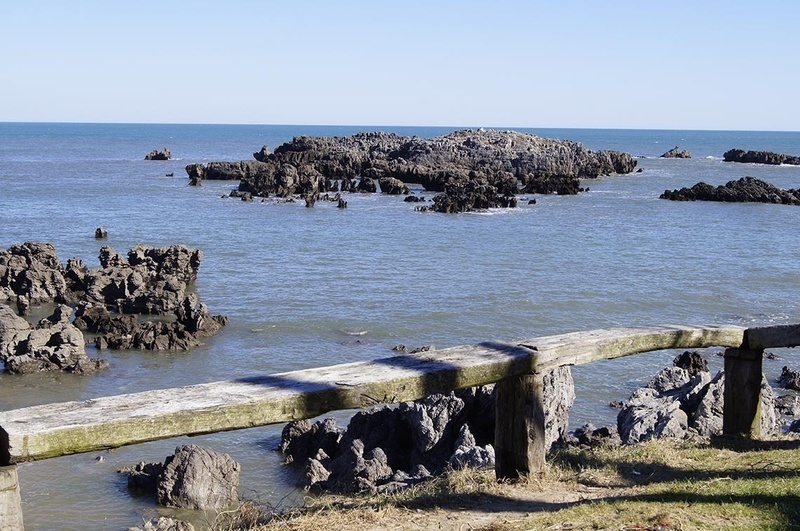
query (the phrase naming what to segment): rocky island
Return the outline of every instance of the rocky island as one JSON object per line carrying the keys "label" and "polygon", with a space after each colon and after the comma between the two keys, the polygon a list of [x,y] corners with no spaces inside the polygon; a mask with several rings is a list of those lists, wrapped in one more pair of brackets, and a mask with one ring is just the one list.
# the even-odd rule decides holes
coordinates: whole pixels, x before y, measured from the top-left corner
{"label": "rocky island", "polygon": [[347,137],[297,137],[271,151],[266,146],[254,154],[254,160],[187,165],[186,170],[193,185],[205,179],[239,180],[239,193],[263,197],[276,196],[285,198],[298,195],[312,204],[322,193],[349,192],[408,194],[407,183],[419,183],[429,192],[438,192],[430,209],[439,212],[466,212],[478,209],[515,206],[517,194],[576,194],[581,191],[580,180],[597,178],[603,175],[631,173],[637,162],[630,154],[614,151],[593,151],[576,142],[543,138],[528,133],[479,129],[458,131],[431,139],[401,136],[393,133],[361,133]]}
{"label": "rocky island", "polygon": [[792,165],[800,165],[800,157],[767,151],[757,151],[751,150],[747,151],[740,149],[732,149],[724,153],[723,158],[725,162],[754,163],[774,165],[779,165],[783,164]]}
{"label": "rocky island", "polygon": [[800,205],[800,190],[796,189],[783,190],[769,183],[753,177],[744,177],[738,180],[733,180],[723,185],[716,187],[703,182],[698,183],[690,188],[684,188],[677,190],[666,190],[659,198],[676,201],[693,201],[697,200],[706,201],[731,202],[755,202],[777,204]]}

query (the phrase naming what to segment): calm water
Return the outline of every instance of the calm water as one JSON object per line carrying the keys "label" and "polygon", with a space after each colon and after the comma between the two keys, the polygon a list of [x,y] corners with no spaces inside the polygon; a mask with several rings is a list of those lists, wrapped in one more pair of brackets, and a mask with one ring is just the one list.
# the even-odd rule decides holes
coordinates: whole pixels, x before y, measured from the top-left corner
{"label": "calm water", "polygon": [[[527,130],[541,135],[579,141],[593,149],[619,149],[639,156],[640,173],[585,182],[591,192],[570,197],[539,197],[536,206],[452,216],[417,212],[398,197],[352,195],[345,211],[323,203],[310,210],[299,204],[246,203],[220,197],[235,184],[209,181],[199,188],[189,187],[183,167],[192,162],[247,159],[264,144],[274,147],[296,135],[345,135],[379,128],[291,126],[0,124],[0,249],[29,240],[54,242],[62,262],[75,255],[94,268],[101,244],[94,239],[94,229],[102,224],[109,232],[107,243],[123,253],[138,242],[159,246],[180,243],[201,248],[204,254],[196,289],[213,312],[230,316],[230,325],[205,345],[189,353],[88,352],[111,359],[111,370],[87,377],[67,375],[0,376],[0,407],[7,408],[162,388],[388,356],[395,345],[447,347],[493,339],[509,341],[572,331],[618,326],[707,323],[745,325],[800,322],[800,208],[757,204],[676,203],[657,199],[660,192],[705,181],[715,186],[749,174],[784,188],[800,188],[800,168],[722,163],[722,153],[734,147],[800,154],[800,133],[538,129]],[[144,444],[103,453],[72,456],[20,466],[26,529],[122,529],[156,514],[152,500],[131,498],[117,469],[141,461],[163,460],[179,444],[196,443],[229,453],[243,464],[241,495],[280,506],[303,502],[274,449],[282,426]],[[622,399],[676,354],[660,352],[575,368],[577,398],[571,424],[613,422],[610,400]],[[435,136],[452,128],[384,128],[404,135]],[[692,151],[692,160],[663,160],[656,157],[676,145]],[[177,160],[158,162],[141,160],[148,152],[168,146]],[[783,360],[766,363],[771,376],[797,359],[793,351],[782,351]]]}

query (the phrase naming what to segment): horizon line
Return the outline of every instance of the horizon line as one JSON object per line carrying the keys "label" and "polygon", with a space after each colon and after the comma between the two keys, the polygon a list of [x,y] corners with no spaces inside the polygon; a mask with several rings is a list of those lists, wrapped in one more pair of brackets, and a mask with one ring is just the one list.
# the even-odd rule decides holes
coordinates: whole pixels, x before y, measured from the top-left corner
{"label": "horizon line", "polygon": [[413,125],[391,124],[347,124],[313,123],[245,123],[223,122],[148,122],[84,121],[58,121],[36,120],[27,121],[11,120],[0,120],[0,124],[39,124],[62,125],[141,125],[164,126],[236,126],[259,127],[335,127],[358,128],[416,128],[461,129],[525,130],[538,129],[579,130],[618,130],[641,131],[686,131],[709,132],[760,132],[783,133],[796,133],[800,130],[774,129],[730,129],[708,128],[688,128],[682,129],[658,127],[621,127],[575,126],[527,126],[465,125]]}

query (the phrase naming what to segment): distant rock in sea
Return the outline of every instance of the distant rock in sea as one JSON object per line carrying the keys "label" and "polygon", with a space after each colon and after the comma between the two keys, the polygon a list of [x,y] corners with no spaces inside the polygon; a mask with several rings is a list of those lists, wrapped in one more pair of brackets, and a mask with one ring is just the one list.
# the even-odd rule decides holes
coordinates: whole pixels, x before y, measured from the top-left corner
{"label": "distant rock in sea", "polygon": [[792,165],[800,165],[800,157],[766,151],[747,151],[740,149],[732,149],[724,153],[723,157],[725,162],[756,163],[774,165],[779,165],[783,164]]}
{"label": "distant rock in sea", "polygon": [[660,158],[677,158],[686,159],[691,158],[691,153],[687,150],[682,150],[677,146],[669,150],[663,154],[662,154]]}
{"label": "distant rock in sea", "polygon": [[171,151],[166,147],[162,150],[152,150],[149,154],[145,156],[145,160],[171,160]]}
{"label": "distant rock in sea", "polygon": [[370,193],[377,191],[376,180],[384,194],[407,194],[401,183],[420,183],[426,190],[443,193],[431,209],[442,212],[462,212],[486,208],[515,206],[510,198],[520,193],[530,193],[571,195],[583,191],[579,181],[616,173],[631,173],[638,163],[630,154],[614,151],[593,151],[576,142],[543,138],[528,133],[480,129],[457,131],[431,139],[405,137],[392,133],[361,133],[348,137],[297,137],[270,152],[266,146],[254,154],[255,161],[223,162],[187,165],[186,170],[194,185],[203,179],[231,179],[240,181],[239,190],[263,197],[274,196],[282,197],[299,196],[306,198],[329,192],[357,191]]}
{"label": "distant rock in sea", "polygon": [[666,190],[659,198],[677,201],[693,201],[697,200],[706,201],[735,202],[753,202],[777,204],[800,205],[800,189],[780,189],[771,184],[754,177],[744,177],[738,180],[730,181],[722,186],[715,187],[703,182],[698,183],[690,188],[683,188],[679,190]]}

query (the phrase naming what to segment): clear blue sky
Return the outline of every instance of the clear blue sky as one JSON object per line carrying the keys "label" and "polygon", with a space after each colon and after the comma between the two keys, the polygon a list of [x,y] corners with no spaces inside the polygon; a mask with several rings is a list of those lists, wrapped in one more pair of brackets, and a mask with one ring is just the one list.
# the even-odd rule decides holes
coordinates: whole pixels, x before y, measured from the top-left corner
{"label": "clear blue sky", "polygon": [[800,131],[800,3],[792,0],[740,1],[502,1],[252,1],[0,0],[0,121],[41,121],[479,126],[782,130]]}

